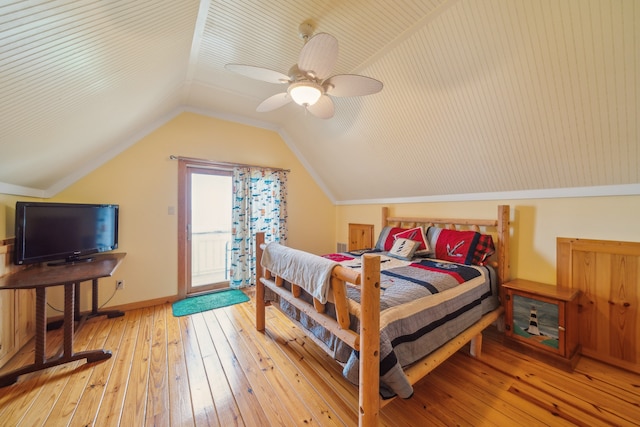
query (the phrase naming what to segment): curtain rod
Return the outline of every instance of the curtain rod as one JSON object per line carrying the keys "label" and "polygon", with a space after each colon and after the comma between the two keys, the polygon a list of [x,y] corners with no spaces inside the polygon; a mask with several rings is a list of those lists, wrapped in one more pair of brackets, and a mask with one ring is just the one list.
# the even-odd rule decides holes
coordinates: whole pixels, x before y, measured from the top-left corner
{"label": "curtain rod", "polygon": [[271,167],[262,166],[237,163],[223,162],[204,159],[195,158],[179,156],[174,155],[170,155],[169,158],[171,160],[178,160],[198,162],[202,163],[206,163],[209,165],[217,166],[238,167],[259,168],[271,170],[278,171],[290,172],[290,169],[277,168]]}

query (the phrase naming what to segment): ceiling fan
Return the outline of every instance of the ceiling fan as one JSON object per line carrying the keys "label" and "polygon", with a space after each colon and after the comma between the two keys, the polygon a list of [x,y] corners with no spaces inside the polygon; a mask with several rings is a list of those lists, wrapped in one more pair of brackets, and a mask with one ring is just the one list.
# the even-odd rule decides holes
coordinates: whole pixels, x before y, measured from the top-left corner
{"label": "ceiling fan", "polygon": [[292,66],[287,75],[273,70],[254,66],[238,64],[225,64],[226,69],[251,78],[277,84],[289,84],[286,92],[279,93],[268,98],[259,104],[256,111],[261,112],[268,112],[281,107],[293,101],[304,108],[316,117],[323,119],[328,119],[334,116],[334,105],[331,96],[338,97],[365,96],[379,92],[383,87],[383,83],[370,77],[352,74],[341,74],[329,76],[338,58],[338,42],[336,38],[326,33],[319,33],[313,36],[313,26],[308,22],[304,22],[299,27],[299,34],[305,43],[299,55],[298,63]]}

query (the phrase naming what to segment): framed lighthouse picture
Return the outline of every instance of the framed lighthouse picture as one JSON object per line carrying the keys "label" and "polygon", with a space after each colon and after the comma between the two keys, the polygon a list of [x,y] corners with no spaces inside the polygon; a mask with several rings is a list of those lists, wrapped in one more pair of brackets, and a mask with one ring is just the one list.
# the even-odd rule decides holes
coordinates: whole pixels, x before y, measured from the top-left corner
{"label": "framed lighthouse picture", "polygon": [[571,369],[576,365],[578,345],[577,338],[577,299],[578,291],[521,279],[517,279],[503,284],[505,292],[505,328],[507,337],[516,342],[524,344],[524,348],[536,349],[543,353],[557,356],[560,361],[567,362]]}

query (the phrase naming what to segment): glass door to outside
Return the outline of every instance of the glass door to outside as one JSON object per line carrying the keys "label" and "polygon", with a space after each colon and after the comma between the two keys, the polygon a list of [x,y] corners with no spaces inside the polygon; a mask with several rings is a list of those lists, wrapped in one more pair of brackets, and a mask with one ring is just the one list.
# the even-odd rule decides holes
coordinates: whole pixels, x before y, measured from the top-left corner
{"label": "glass door to outside", "polygon": [[229,286],[229,275],[231,240],[232,208],[232,177],[230,172],[210,169],[196,168],[189,168],[190,188],[189,196],[190,202],[189,217],[187,227],[188,253],[190,257],[188,278],[190,282],[187,287],[187,294],[191,294]]}

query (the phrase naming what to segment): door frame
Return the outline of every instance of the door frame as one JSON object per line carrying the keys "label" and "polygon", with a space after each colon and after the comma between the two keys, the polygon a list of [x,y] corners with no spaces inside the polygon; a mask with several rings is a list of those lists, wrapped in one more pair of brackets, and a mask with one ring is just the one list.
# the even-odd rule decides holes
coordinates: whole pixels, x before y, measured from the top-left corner
{"label": "door frame", "polygon": [[198,293],[207,292],[228,287],[223,283],[218,283],[210,285],[197,286],[197,292],[193,292],[191,284],[191,262],[190,225],[189,220],[191,217],[191,182],[190,175],[193,173],[205,173],[215,171],[215,175],[223,175],[232,176],[233,172],[233,168],[216,165],[214,166],[209,162],[190,159],[178,159],[178,276],[178,289],[177,296],[181,299]]}

